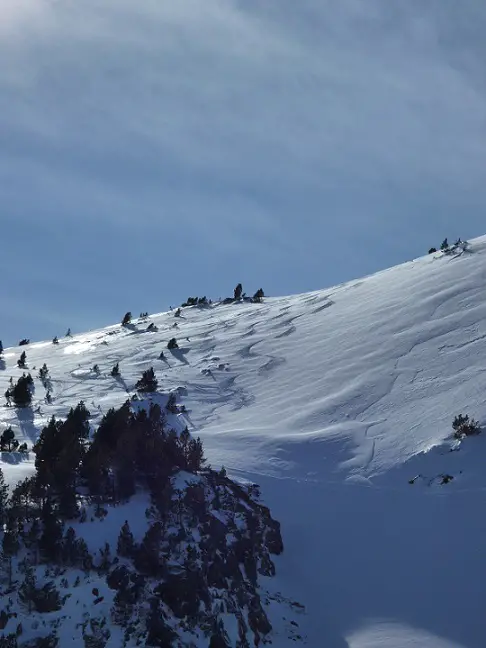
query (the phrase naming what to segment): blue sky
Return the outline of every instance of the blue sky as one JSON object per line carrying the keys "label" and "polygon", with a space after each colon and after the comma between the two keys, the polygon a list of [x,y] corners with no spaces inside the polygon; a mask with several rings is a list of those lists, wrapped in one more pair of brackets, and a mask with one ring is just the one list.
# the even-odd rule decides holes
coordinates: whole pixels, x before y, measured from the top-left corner
{"label": "blue sky", "polygon": [[2,278],[0,340],[11,345],[23,337],[38,339],[62,335],[68,326],[77,332],[118,321],[126,310],[159,312],[191,295],[226,296],[240,280],[249,293],[262,286],[267,294],[278,295],[316,290],[417,257],[446,236],[472,237],[486,233],[486,82],[484,77],[486,14],[485,3],[442,0],[185,0],[0,0],[0,233]]}

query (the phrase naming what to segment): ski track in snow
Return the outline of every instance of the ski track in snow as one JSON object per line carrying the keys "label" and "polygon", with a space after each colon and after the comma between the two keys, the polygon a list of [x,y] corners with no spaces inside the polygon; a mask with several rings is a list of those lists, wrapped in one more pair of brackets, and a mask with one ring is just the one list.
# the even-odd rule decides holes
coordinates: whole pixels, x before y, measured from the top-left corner
{"label": "ski track in snow", "polygon": [[[277,559],[277,578],[264,581],[270,592],[283,591],[306,605],[301,630],[311,648],[485,648],[486,634],[483,605],[486,595],[486,472],[486,435],[465,440],[455,452],[450,444],[451,422],[455,414],[468,413],[486,426],[486,308],[483,279],[486,275],[486,237],[473,241],[470,253],[451,258],[434,254],[329,290],[282,298],[266,298],[263,304],[234,304],[184,308],[180,319],[171,312],[153,316],[126,329],[117,326],[60,340],[57,346],[44,342],[26,345],[28,367],[49,365],[53,403],[44,402],[45,390],[37,378],[32,410],[0,407],[0,425],[13,425],[19,440],[31,444],[52,415],[62,417],[80,400],[86,401],[94,427],[109,407],[120,406],[133,391],[142,371],[152,365],[164,393],[181,388],[178,400],[188,408],[180,422],[202,438],[209,462],[215,467],[223,465],[234,478],[254,480],[261,485],[263,499],[282,524],[285,553]],[[6,477],[12,484],[33,472],[33,453],[24,459],[6,452],[1,455]],[[11,376],[16,380],[23,372],[15,365],[22,349],[6,349],[0,364],[0,386],[5,393]],[[176,337],[181,349],[172,353],[165,348],[170,337]],[[454,476],[452,483],[442,487],[436,478],[445,472]],[[109,376],[114,363],[120,362],[121,379]],[[279,636],[278,648],[296,643]],[[144,331],[151,321],[159,328],[157,332]],[[407,481],[423,474],[412,487]],[[100,376],[90,371],[98,363]]]}

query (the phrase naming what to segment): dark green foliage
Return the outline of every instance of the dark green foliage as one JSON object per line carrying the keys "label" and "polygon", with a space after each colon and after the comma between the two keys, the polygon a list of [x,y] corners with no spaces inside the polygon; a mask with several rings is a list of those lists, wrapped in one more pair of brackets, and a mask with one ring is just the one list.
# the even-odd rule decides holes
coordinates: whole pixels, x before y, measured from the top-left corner
{"label": "dark green foliage", "polygon": [[100,372],[100,370],[98,364],[95,364],[92,369],[92,370],[95,374],[99,374]]}
{"label": "dark green foliage", "polygon": [[100,556],[100,561],[98,567],[99,572],[103,573],[107,573],[112,565],[111,550],[109,543],[105,542],[104,548],[99,550]]}
{"label": "dark green foliage", "polygon": [[119,556],[130,558],[134,557],[135,551],[135,543],[133,535],[130,529],[128,521],[125,522],[121,529],[118,539],[117,548],[117,552]]}
{"label": "dark green foliage", "polygon": [[210,639],[209,648],[230,648],[231,644],[230,645],[229,639],[224,627],[222,620],[218,620],[214,625],[213,631]]}
{"label": "dark green foliage", "polygon": [[59,343],[58,338],[59,337],[55,336],[52,341],[53,344],[57,345]]}
{"label": "dark green foliage", "polygon": [[18,534],[18,523],[11,511],[8,511],[6,525],[2,542],[2,551],[4,563],[7,573],[9,586],[12,586],[12,574],[13,576],[12,561],[13,557],[16,556],[20,548]]}
{"label": "dark green foliage", "polygon": [[428,254],[431,254],[437,252],[437,249],[435,247],[431,247],[428,251]]}
{"label": "dark green foliage", "polygon": [[123,325],[121,326],[126,326],[131,323],[132,318],[132,314],[131,312],[127,312],[124,316],[121,323]]}
{"label": "dark green foliage", "polygon": [[239,283],[238,284],[234,290],[234,299],[236,300],[240,300],[242,295],[243,290],[242,285],[243,284]]}
{"label": "dark green foliage", "polygon": [[11,451],[17,449],[19,443],[16,439],[14,430],[9,426],[3,432],[0,438],[0,449],[3,451]]}
{"label": "dark green foliage", "polygon": [[443,251],[447,251],[449,248],[448,240],[446,237],[441,244],[440,248],[442,252]]}
{"label": "dark green foliage", "polygon": [[20,407],[27,407],[31,404],[32,398],[32,392],[33,380],[29,373],[28,375],[23,374],[23,376],[18,379],[17,383],[8,389],[6,393],[7,401],[11,399],[14,401],[15,406]]}
{"label": "dark green foliage", "polygon": [[1,340],[0,341],[0,355],[2,355],[4,350],[3,344]]}
{"label": "dark green foliage", "polygon": [[9,495],[9,489],[5,479],[3,471],[0,466],[0,527],[2,527],[5,522],[7,516],[7,512]]}
{"label": "dark green foliage", "polygon": [[60,610],[62,606],[61,599],[59,592],[52,581],[47,582],[41,586],[37,586],[35,575],[33,570],[30,566],[26,572],[24,580],[20,586],[18,593],[19,599],[27,609],[30,614],[33,610],[40,613],[48,613]]}
{"label": "dark green foliage", "polygon": [[158,381],[155,375],[153,367],[143,372],[141,379],[136,383],[136,388],[139,392],[150,393],[157,391],[158,385]]}
{"label": "dark green foliage", "polygon": [[112,377],[118,377],[120,376],[119,363],[116,363],[113,367],[110,373]]}
{"label": "dark green foliage", "polygon": [[179,348],[177,342],[176,338],[171,338],[173,339],[170,339],[167,345],[167,348],[170,350]]}
{"label": "dark green foliage", "polygon": [[159,575],[161,571],[160,543],[162,538],[162,527],[160,522],[154,522],[149,528],[135,554],[135,565],[138,571],[148,576],[155,577]]}
{"label": "dark green foliage", "polygon": [[27,345],[30,343],[30,339],[29,339],[23,338],[25,339],[20,340],[18,346],[22,346]]}
{"label": "dark green foliage", "polygon": [[264,296],[264,292],[262,288],[261,288],[254,294],[253,299],[253,301],[257,302],[261,302]]}
{"label": "dark green foliage", "polygon": [[24,604],[29,614],[33,612],[34,606],[34,599],[36,595],[37,588],[35,575],[32,567],[28,567],[25,573],[24,579],[18,590],[18,594],[20,602]]}
{"label": "dark green foliage", "polygon": [[174,414],[178,413],[176,398],[175,394],[171,393],[166,404],[166,410],[171,413]]}
{"label": "dark green foliage", "polygon": [[478,435],[481,431],[481,429],[478,422],[473,419],[469,419],[469,415],[459,415],[454,418],[452,426],[454,431],[454,436],[459,439],[468,436]]}
{"label": "dark green foliage", "polygon": [[37,482],[57,495],[61,513],[67,517],[75,517],[77,513],[76,490],[81,462],[86,452],[85,444],[89,436],[89,425],[88,421],[90,414],[82,401],[76,407],[71,409],[65,421],[57,421],[53,416],[48,425],[42,431],[33,449],[36,456],[35,463],[37,471]]}
{"label": "dark green foliage", "polygon": [[25,368],[26,364],[26,353],[27,352],[23,351],[18,361],[17,362],[18,367],[21,368]]}
{"label": "dark green foliage", "polygon": [[46,379],[48,375],[49,371],[49,370],[45,362],[39,371],[39,378],[42,380]]}
{"label": "dark green foliage", "polygon": [[65,337],[72,337],[71,330],[69,327],[65,335]]}
{"label": "dark green foliage", "polygon": [[42,511],[41,519],[42,521],[42,533],[39,542],[39,548],[43,559],[47,562],[57,562],[61,559],[62,553],[62,547],[63,529],[62,524],[53,508],[52,503],[50,499],[46,499]]}
{"label": "dark green foliage", "polygon": [[146,330],[149,332],[157,332],[158,330],[157,326],[156,326],[153,322],[149,324]]}
{"label": "dark green foliage", "polygon": [[164,620],[164,615],[159,600],[155,598],[150,601],[150,612],[147,618],[146,625],[147,633],[146,646],[161,648],[171,648],[173,641],[177,638],[176,634]]}
{"label": "dark green foliage", "polygon": [[11,500],[11,508],[12,512],[19,521],[25,522],[30,519],[33,515],[38,513],[39,507],[39,501],[42,497],[42,493],[37,487],[36,476],[32,476],[17,483],[12,493]]}

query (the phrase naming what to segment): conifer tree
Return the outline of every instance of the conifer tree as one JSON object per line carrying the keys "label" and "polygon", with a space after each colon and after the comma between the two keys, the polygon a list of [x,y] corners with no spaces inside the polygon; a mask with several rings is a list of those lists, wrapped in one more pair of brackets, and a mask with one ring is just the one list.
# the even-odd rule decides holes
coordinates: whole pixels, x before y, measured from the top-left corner
{"label": "conifer tree", "polygon": [[18,590],[18,596],[20,601],[26,608],[29,614],[31,614],[34,608],[34,602],[37,592],[36,580],[33,568],[30,565],[26,570],[24,579]]}
{"label": "conifer tree", "polygon": [[43,530],[39,542],[39,548],[44,559],[49,562],[57,562],[61,554],[61,544],[63,533],[62,524],[58,519],[56,513],[53,508],[50,498],[47,498],[43,507],[42,514]]}
{"label": "conifer tree", "polygon": [[23,351],[18,361],[17,362],[18,367],[21,368],[25,368],[26,364],[26,353],[27,352]]}
{"label": "conifer tree", "polygon": [[7,516],[7,521],[2,543],[2,551],[5,565],[7,569],[9,586],[12,587],[13,565],[12,566],[13,557],[17,554],[19,549],[18,530],[18,523],[14,516],[10,512]]}
{"label": "conifer tree", "polygon": [[[15,433],[9,425],[3,432],[0,438],[0,449],[3,451],[7,450],[9,452],[15,449]],[[18,441],[17,444],[18,447]]]}
{"label": "conifer tree", "polygon": [[0,527],[4,528],[3,527],[7,516],[9,493],[9,489],[5,479],[3,471],[0,466]]}
{"label": "conifer tree", "polygon": [[119,363],[116,363],[112,369],[111,371],[111,375],[112,377],[116,377],[120,376]]}
{"label": "conifer tree", "polygon": [[148,529],[136,554],[135,561],[136,566],[142,573],[154,576],[158,574],[160,569],[160,543],[162,535],[162,528],[160,522],[155,522]]}
{"label": "conifer tree", "polygon": [[24,376],[20,377],[15,385],[7,390],[9,398],[13,399],[14,403],[17,407],[26,407],[30,405],[32,400],[32,395],[31,391],[33,384],[33,380],[30,374]]}
{"label": "conifer tree", "polygon": [[134,537],[130,529],[128,521],[125,522],[120,531],[119,538],[118,536],[117,551],[118,555],[122,557],[132,558],[134,556],[135,548],[135,544]]}
{"label": "conifer tree", "polygon": [[155,375],[153,367],[149,367],[151,368],[145,371],[144,371],[140,380],[136,384],[136,389],[141,392],[146,393],[151,393],[157,391],[158,385],[158,381]]}

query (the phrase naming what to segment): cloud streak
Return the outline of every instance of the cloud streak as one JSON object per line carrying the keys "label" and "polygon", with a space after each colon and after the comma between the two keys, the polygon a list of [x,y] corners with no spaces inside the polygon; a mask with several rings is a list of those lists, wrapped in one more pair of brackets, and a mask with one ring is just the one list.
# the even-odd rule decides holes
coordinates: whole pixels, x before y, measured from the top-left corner
{"label": "cloud streak", "polygon": [[[121,252],[141,261],[144,254],[155,256],[161,244],[156,237],[167,237],[160,273],[179,262],[181,250],[187,251],[178,286],[166,287],[167,303],[195,291],[189,287],[200,280],[203,292],[222,291],[229,273],[279,293],[316,288],[414,256],[443,234],[472,235],[482,233],[482,215],[486,200],[484,187],[486,95],[483,75],[485,10],[479,3],[459,6],[449,0],[387,2],[383,0],[260,1],[212,0],[144,1],[108,0],[66,1],[8,0],[3,2],[0,54],[7,63],[0,72],[0,201],[8,219],[7,234],[15,237],[26,224],[40,220],[51,234],[64,225],[76,233],[91,227],[106,247],[114,236]],[[91,274],[76,262],[67,271],[71,283],[92,281]],[[88,244],[95,267],[102,268],[93,240]],[[143,242],[139,251],[131,247],[134,228],[146,228],[134,237]],[[223,281],[214,254],[228,266]],[[118,280],[135,290],[134,279],[126,275]],[[53,254],[51,276],[60,271]]]}

